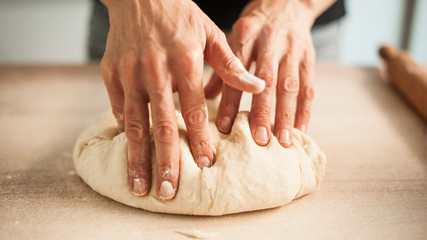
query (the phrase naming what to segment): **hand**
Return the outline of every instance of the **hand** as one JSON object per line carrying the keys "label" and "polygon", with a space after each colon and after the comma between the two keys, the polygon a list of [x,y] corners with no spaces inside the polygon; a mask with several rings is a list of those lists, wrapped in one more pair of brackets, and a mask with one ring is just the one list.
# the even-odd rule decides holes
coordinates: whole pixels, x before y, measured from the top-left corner
{"label": "hand", "polygon": [[[239,20],[234,24],[229,40],[232,50],[248,69],[252,61],[256,61],[255,75],[265,81],[266,85],[265,89],[262,93],[253,95],[249,120],[251,133],[257,144],[263,146],[269,142],[271,134],[271,117],[272,99],[276,95],[276,105],[274,134],[283,147],[290,147],[292,143],[292,130],[294,126],[302,131],[306,131],[310,116],[311,106],[314,94],[313,85],[313,74],[315,59],[315,53],[310,33],[311,27],[319,11],[315,11],[312,5],[301,1],[254,0],[247,5],[243,11]],[[222,95],[216,122],[219,130],[224,133],[229,133],[239,108],[240,99],[242,92],[226,83],[223,86],[220,75],[214,74],[205,89],[206,97],[212,98],[219,94],[222,86]],[[315,7],[325,9],[328,4]],[[334,1],[328,1],[329,5]]]}
{"label": "hand", "polygon": [[159,197],[164,200],[172,199],[175,195],[178,186],[179,172],[179,162],[178,133],[172,92],[178,91],[183,115],[186,125],[192,154],[199,167],[209,167],[214,163],[214,156],[208,126],[207,109],[203,89],[202,75],[204,59],[208,62],[225,82],[238,89],[255,93],[263,91],[265,83],[247,72],[237,57],[233,54],[226,41],[225,36],[207,16],[191,0],[141,0],[123,1],[105,0],[104,4],[109,8],[110,28],[105,53],[101,63],[101,70],[111,103],[113,113],[117,120],[119,130],[125,131],[128,141],[128,174],[131,191],[137,196],[144,196],[149,193],[151,186],[151,163],[148,102],[151,103],[152,130],[156,147],[157,173],[156,191]]}

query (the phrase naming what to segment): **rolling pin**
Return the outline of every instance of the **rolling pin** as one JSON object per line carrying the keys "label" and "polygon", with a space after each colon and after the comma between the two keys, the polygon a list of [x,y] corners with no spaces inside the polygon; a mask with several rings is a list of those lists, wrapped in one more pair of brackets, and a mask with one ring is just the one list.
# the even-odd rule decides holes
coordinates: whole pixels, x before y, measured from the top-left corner
{"label": "rolling pin", "polygon": [[380,48],[379,54],[384,61],[385,61],[388,75],[388,77],[391,81],[407,100],[411,103],[427,122],[427,74],[411,57],[407,52],[399,50],[390,46],[384,46]]}

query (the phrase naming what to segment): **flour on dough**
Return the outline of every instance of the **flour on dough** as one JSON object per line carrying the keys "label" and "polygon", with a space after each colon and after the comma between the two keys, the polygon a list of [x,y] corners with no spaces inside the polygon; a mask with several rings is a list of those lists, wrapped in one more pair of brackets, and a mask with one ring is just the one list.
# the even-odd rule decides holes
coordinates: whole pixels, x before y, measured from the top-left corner
{"label": "flour on dough", "polygon": [[[221,215],[276,207],[284,205],[299,197],[312,192],[320,182],[324,173],[326,158],[312,138],[296,129],[293,132],[293,146],[287,149],[283,148],[273,135],[268,145],[263,147],[257,145],[253,140],[249,128],[247,111],[238,113],[230,134],[223,134],[218,131],[213,119],[210,119],[209,126],[214,147],[216,151],[216,163],[210,168],[201,169],[197,167],[191,154],[186,134],[184,121],[180,113],[176,112],[176,119],[180,134],[179,142],[180,154],[180,177],[178,190],[174,200],[163,201],[156,196],[155,187],[152,187],[149,195],[145,197],[137,197],[132,194],[128,186],[127,169],[127,141],[125,133],[117,133],[117,125],[111,111],[107,111],[81,133],[74,148],[74,162],[77,174],[90,186],[96,191],[105,196],[127,205],[155,212],[178,214],[203,215]],[[154,143],[152,139],[152,163],[153,183],[156,182],[156,167]],[[214,116],[214,110],[208,103],[210,116]]]}
{"label": "flour on dough", "polygon": [[220,234],[216,233],[203,232],[198,230],[197,230],[177,230],[175,232],[188,237],[196,239],[211,239],[216,237]]}

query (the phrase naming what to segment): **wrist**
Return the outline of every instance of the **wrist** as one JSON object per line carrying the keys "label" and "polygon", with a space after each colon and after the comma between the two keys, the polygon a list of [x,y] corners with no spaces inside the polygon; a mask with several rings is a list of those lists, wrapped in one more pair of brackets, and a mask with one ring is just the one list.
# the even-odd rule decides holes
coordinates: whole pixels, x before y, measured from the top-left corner
{"label": "wrist", "polygon": [[297,19],[302,18],[301,21],[305,22],[306,25],[311,28],[318,16],[319,16],[337,0],[256,0],[252,2],[257,2],[260,4],[257,4],[261,11],[265,13],[266,16],[273,16],[279,11],[283,13],[293,15],[293,19]]}
{"label": "wrist", "polygon": [[137,9],[138,11],[141,0],[100,0],[106,7],[108,9],[108,13],[110,22],[110,26],[117,23],[122,21],[121,20],[127,19],[129,22],[129,19],[135,18],[138,14]]}
{"label": "wrist", "polygon": [[298,4],[297,4],[299,9],[301,12],[301,14],[299,14],[305,18],[309,28],[311,28],[313,25],[316,19],[320,14],[318,14],[318,10],[317,10],[315,2],[319,2],[318,1],[308,0],[297,0]]}
{"label": "wrist", "polygon": [[300,2],[304,4],[309,11],[311,11],[314,20],[318,17],[332,5],[337,1],[335,0],[299,0]]}
{"label": "wrist", "polygon": [[260,16],[267,19],[274,18],[279,18],[285,21],[290,22],[298,22],[303,25],[310,29],[314,23],[314,22],[317,17],[315,7],[312,3],[312,1],[302,0],[255,0],[250,2],[244,10],[241,15],[241,17],[251,15]]}

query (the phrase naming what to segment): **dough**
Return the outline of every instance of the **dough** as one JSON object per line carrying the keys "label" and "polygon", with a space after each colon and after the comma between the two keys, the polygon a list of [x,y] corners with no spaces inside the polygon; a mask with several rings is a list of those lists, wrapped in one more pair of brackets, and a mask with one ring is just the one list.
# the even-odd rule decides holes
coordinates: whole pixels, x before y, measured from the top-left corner
{"label": "dough", "polygon": [[211,239],[216,237],[220,234],[216,233],[203,232],[198,230],[177,230],[176,233],[186,236],[190,238],[199,239]]}
{"label": "dough", "polygon": [[[193,160],[188,144],[184,121],[181,115],[177,110],[176,118],[180,134],[179,140],[181,169],[179,186],[175,199],[168,201],[162,201],[156,195],[154,186],[147,197],[137,197],[132,194],[128,186],[127,169],[127,141],[125,133],[118,134],[116,122],[110,110],[104,113],[81,133],[74,148],[74,162],[76,171],[86,183],[99,193],[110,198],[127,205],[155,212],[178,214],[203,215],[219,215],[264,209],[282,206],[297,198],[313,191],[322,179],[324,173],[326,158],[314,141],[307,135],[295,129],[293,133],[293,147],[284,149],[273,135],[267,147],[259,147],[253,140],[250,133],[248,121],[248,112],[239,112],[230,134],[226,135],[219,133],[212,118],[209,124],[212,139],[216,152],[216,163],[211,168],[199,169]],[[152,176],[156,178],[156,166],[154,144],[152,139]],[[214,116],[215,109],[210,108],[209,117]]]}

